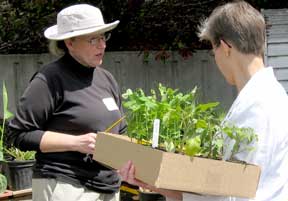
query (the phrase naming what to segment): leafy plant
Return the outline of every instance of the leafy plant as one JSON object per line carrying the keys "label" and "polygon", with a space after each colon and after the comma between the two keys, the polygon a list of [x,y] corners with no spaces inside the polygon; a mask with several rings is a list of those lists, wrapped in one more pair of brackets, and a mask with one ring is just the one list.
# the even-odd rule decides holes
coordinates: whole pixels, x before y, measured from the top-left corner
{"label": "leafy plant", "polygon": [[251,128],[240,128],[232,125],[230,126],[224,126],[223,131],[232,141],[231,140],[232,145],[231,150],[231,155],[232,156],[228,157],[233,159],[236,154],[239,153],[247,151],[248,152],[253,151],[255,148],[252,146],[248,146],[252,143],[256,141],[258,141],[258,136],[255,134],[253,129]]}
{"label": "leafy plant", "polygon": [[5,151],[6,153],[13,157],[14,160],[34,160],[35,158],[35,156],[36,152],[34,151],[22,151],[19,149],[15,147],[11,147],[7,149],[5,149]]}
{"label": "leafy plant", "polygon": [[153,123],[154,119],[160,119],[159,148],[171,152],[184,153],[191,156],[200,156],[217,159],[221,159],[223,155],[224,136],[226,132],[228,137],[236,141],[234,145],[232,157],[239,152],[248,149],[250,144],[257,139],[257,135],[250,128],[238,128],[235,126],[221,125],[224,115],[217,107],[220,103],[216,102],[212,102],[203,104],[197,103],[197,87],[188,93],[184,94],[175,89],[169,88],[159,84],[157,91],[151,89],[151,95],[146,95],[141,88],[134,91],[129,89],[122,95],[124,100],[122,105],[127,109],[128,135],[129,137],[137,139],[139,143],[146,145],[152,145]]}
{"label": "leafy plant", "polygon": [[[3,82],[2,94],[3,108],[3,116],[2,125],[0,125],[0,130],[1,134],[0,139],[0,161],[4,161],[4,153],[3,155],[4,150],[4,146],[3,139],[5,132],[5,126],[6,120],[12,117],[13,115],[8,109],[8,96],[5,84],[5,82]],[[0,174],[0,193],[2,193],[6,190],[7,186],[7,178],[2,174]]]}
{"label": "leafy plant", "polygon": [[2,126],[0,126],[1,135],[0,140],[0,161],[3,161],[4,159],[3,153],[4,145],[3,139],[5,132],[5,126],[6,120],[7,120],[12,117],[13,117],[13,115],[8,109],[8,95],[7,90],[5,84],[5,82],[3,82],[2,96],[3,100],[3,117]]}
{"label": "leafy plant", "polygon": [[2,174],[0,174],[0,193],[3,193],[7,188],[7,181],[6,177]]}
{"label": "leafy plant", "polygon": [[0,142],[0,161],[4,161],[4,152],[11,156],[16,160],[30,160],[35,158],[35,152],[33,151],[22,151],[19,149],[13,146],[9,148],[8,149],[4,147],[4,139],[5,131],[6,121],[12,117],[13,117],[13,113],[11,113],[8,109],[8,95],[7,90],[5,84],[5,82],[3,82],[2,97],[3,95],[3,117],[2,126],[0,126],[1,135]]}

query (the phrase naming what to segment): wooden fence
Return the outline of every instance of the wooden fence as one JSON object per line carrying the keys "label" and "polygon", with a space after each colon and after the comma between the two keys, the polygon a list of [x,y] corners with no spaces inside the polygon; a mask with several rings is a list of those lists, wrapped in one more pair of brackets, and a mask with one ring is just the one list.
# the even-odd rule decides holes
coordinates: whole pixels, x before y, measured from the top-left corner
{"label": "wooden fence", "polygon": [[[177,88],[181,91],[186,92],[193,89],[197,85],[200,89],[201,94],[200,101],[204,102],[213,101],[219,101],[224,108],[228,109],[236,95],[236,89],[228,85],[218,70],[213,57],[210,55],[210,51],[203,50],[195,52],[193,56],[187,59],[182,58],[177,52],[169,52],[170,56],[165,62],[161,61],[155,60],[155,52],[151,52],[147,59],[143,60],[143,55],[138,52],[107,52],[102,66],[110,71],[115,77],[121,88],[122,92],[129,88],[133,89],[138,88],[143,88],[145,92],[149,92],[151,88],[155,88],[160,83],[173,88]],[[9,96],[9,109],[14,113],[18,101],[26,87],[31,77],[42,65],[51,61],[56,58],[48,54],[36,54],[32,55],[0,55],[0,80],[5,81]],[[2,86],[0,91],[2,95]],[[2,100],[0,105],[2,109]]]}

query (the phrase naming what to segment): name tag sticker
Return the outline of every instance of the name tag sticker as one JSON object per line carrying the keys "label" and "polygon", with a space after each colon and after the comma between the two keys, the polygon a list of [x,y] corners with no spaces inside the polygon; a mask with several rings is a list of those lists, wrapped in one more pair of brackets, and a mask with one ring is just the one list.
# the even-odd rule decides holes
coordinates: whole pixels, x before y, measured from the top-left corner
{"label": "name tag sticker", "polygon": [[109,111],[119,110],[119,109],[115,101],[112,97],[108,97],[110,98],[106,98],[102,99],[103,102],[108,110]]}

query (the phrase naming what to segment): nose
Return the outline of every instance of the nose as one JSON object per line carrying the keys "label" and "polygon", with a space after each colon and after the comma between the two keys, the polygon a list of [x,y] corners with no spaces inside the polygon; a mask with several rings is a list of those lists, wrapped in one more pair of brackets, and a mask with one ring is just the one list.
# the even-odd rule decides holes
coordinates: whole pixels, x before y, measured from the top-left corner
{"label": "nose", "polygon": [[105,49],[106,47],[106,41],[104,39],[100,38],[99,39],[98,43],[97,48],[101,49]]}

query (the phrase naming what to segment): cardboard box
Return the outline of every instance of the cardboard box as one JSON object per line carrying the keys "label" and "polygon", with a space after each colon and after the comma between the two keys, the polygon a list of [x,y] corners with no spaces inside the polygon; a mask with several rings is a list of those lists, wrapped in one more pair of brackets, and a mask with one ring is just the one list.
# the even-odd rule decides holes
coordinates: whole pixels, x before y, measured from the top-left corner
{"label": "cardboard box", "polygon": [[115,169],[122,167],[128,160],[132,160],[136,170],[135,177],[145,182],[158,188],[169,189],[211,195],[233,196],[251,198],[255,197],[260,175],[260,168],[254,165],[222,161],[197,157],[191,157],[184,155],[165,152],[142,145],[134,143],[126,136],[116,135],[104,133],[99,133],[97,136],[94,156],[93,159]]}

